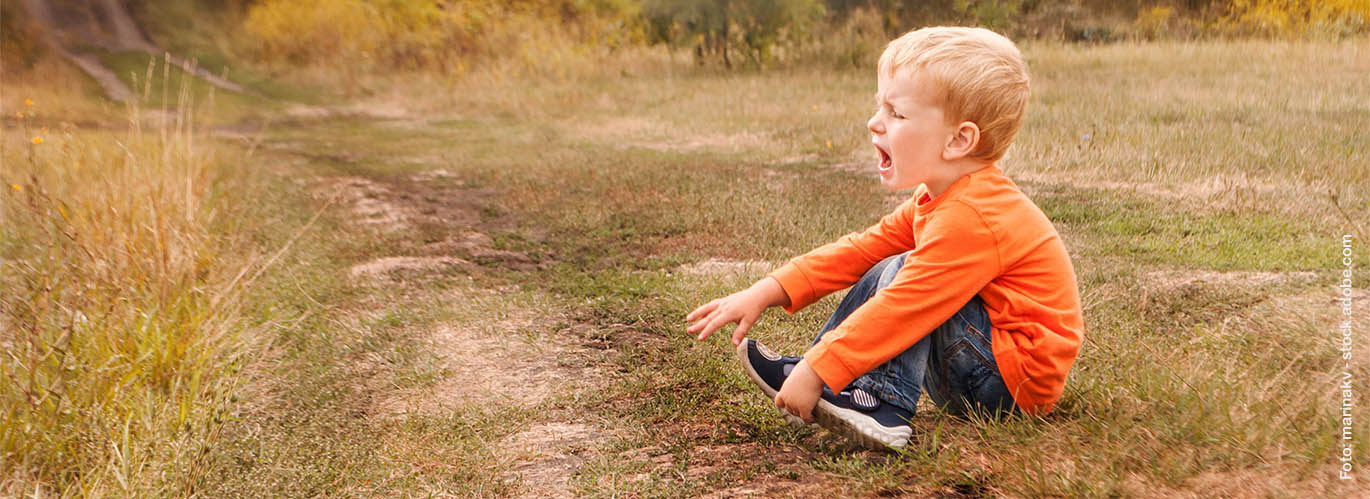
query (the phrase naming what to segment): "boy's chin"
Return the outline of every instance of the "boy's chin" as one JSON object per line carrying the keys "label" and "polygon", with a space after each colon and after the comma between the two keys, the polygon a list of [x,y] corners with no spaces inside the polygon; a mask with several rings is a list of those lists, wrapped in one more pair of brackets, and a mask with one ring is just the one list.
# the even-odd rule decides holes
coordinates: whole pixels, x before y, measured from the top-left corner
{"label": "boy's chin", "polygon": [[905,183],[892,178],[886,177],[881,177],[880,179],[882,187],[891,192],[905,190],[913,188],[917,186],[902,185]]}

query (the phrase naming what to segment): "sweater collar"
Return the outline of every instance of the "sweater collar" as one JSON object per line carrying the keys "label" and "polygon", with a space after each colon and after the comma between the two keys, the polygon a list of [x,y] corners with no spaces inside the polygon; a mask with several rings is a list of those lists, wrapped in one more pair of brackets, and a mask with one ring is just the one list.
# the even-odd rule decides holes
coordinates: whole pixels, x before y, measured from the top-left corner
{"label": "sweater collar", "polygon": [[[924,215],[932,211],[946,199],[957,196],[968,187],[971,183],[990,176],[1002,175],[1002,170],[994,162],[982,168],[959,178],[940,195],[934,198],[930,194],[925,186],[921,186],[916,192],[916,213]],[[977,180],[972,180],[973,176]]]}

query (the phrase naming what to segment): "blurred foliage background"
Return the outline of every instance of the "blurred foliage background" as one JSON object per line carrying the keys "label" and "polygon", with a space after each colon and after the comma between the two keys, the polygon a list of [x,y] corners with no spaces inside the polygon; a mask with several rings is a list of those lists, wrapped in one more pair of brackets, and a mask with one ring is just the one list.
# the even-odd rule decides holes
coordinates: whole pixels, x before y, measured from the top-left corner
{"label": "blurred foliage background", "polygon": [[483,57],[497,56],[522,43],[552,40],[571,43],[580,50],[615,50],[630,46],[661,44],[693,54],[699,62],[758,67],[811,60],[851,61],[840,55],[877,50],[891,37],[920,26],[946,24],[986,26],[1014,37],[1089,42],[1105,42],[1132,39],[1186,39],[1222,37],[1337,38],[1364,33],[1370,20],[1370,0],[1123,0],[929,0],[513,0],[264,0],[227,4],[251,37],[245,48],[268,60],[308,63],[342,56],[371,65],[393,68],[463,71]]}
{"label": "blurred foliage background", "polygon": [[[541,63],[563,57],[595,59],[629,49],[664,45],[676,57],[686,54],[700,64],[745,68],[814,63],[851,66],[867,63],[890,38],[910,29],[936,24],[977,25],[994,29],[1015,38],[1100,43],[1133,40],[1238,38],[1335,39],[1363,35],[1370,25],[1370,0],[815,0],[154,0],[129,3],[135,14],[162,48],[198,55],[204,63],[253,61],[271,67],[345,66],[352,72],[419,71],[458,75],[495,60]],[[9,2],[3,5],[5,72],[32,66],[40,49],[22,11]],[[97,6],[99,2],[54,1]]]}

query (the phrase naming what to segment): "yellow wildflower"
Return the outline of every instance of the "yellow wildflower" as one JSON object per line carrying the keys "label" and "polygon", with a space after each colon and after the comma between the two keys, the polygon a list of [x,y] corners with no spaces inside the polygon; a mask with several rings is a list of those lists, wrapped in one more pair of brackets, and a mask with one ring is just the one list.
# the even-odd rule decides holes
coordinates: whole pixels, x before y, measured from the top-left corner
{"label": "yellow wildflower", "polygon": [[827,149],[831,149],[833,148],[833,144],[831,140],[826,141],[826,143]]}
{"label": "yellow wildflower", "polygon": [[11,184],[11,188],[15,191],[22,191],[22,187],[18,184]]}
{"label": "yellow wildflower", "polygon": [[38,145],[43,143],[43,138],[40,136],[36,136],[31,139],[31,141],[34,145]]}
{"label": "yellow wildflower", "polygon": [[24,114],[21,112],[17,111],[15,114],[16,118],[21,119],[25,118],[24,117]]}
{"label": "yellow wildflower", "polygon": [[818,106],[817,105],[813,105],[812,108],[812,110],[816,111],[818,110]]}
{"label": "yellow wildflower", "polygon": [[25,99],[24,103],[26,107],[30,107],[34,106],[34,103],[32,99]]}

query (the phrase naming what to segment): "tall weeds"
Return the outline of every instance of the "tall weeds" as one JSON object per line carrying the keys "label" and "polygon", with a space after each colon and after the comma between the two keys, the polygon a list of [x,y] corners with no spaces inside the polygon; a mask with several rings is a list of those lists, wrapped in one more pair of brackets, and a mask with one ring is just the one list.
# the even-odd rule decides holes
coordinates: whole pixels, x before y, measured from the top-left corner
{"label": "tall weeds", "polygon": [[[19,126],[3,130],[0,162],[0,344],[0,494],[48,490],[64,495],[180,495],[192,492],[234,389],[234,373],[258,338],[240,317],[245,277],[252,264],[250,242],[221,228],[240,215],[249,182],[228,174],[222,154],[189,120],[193,104],[183,83],[176,110],[146,112],[135,105],[129,108],[130,126],[126,133],[93,132],[55,125],[55,130],[32,124],[43,117],[41,102],[14,112]],[[170,78],[149,68],[150,77]]]}

